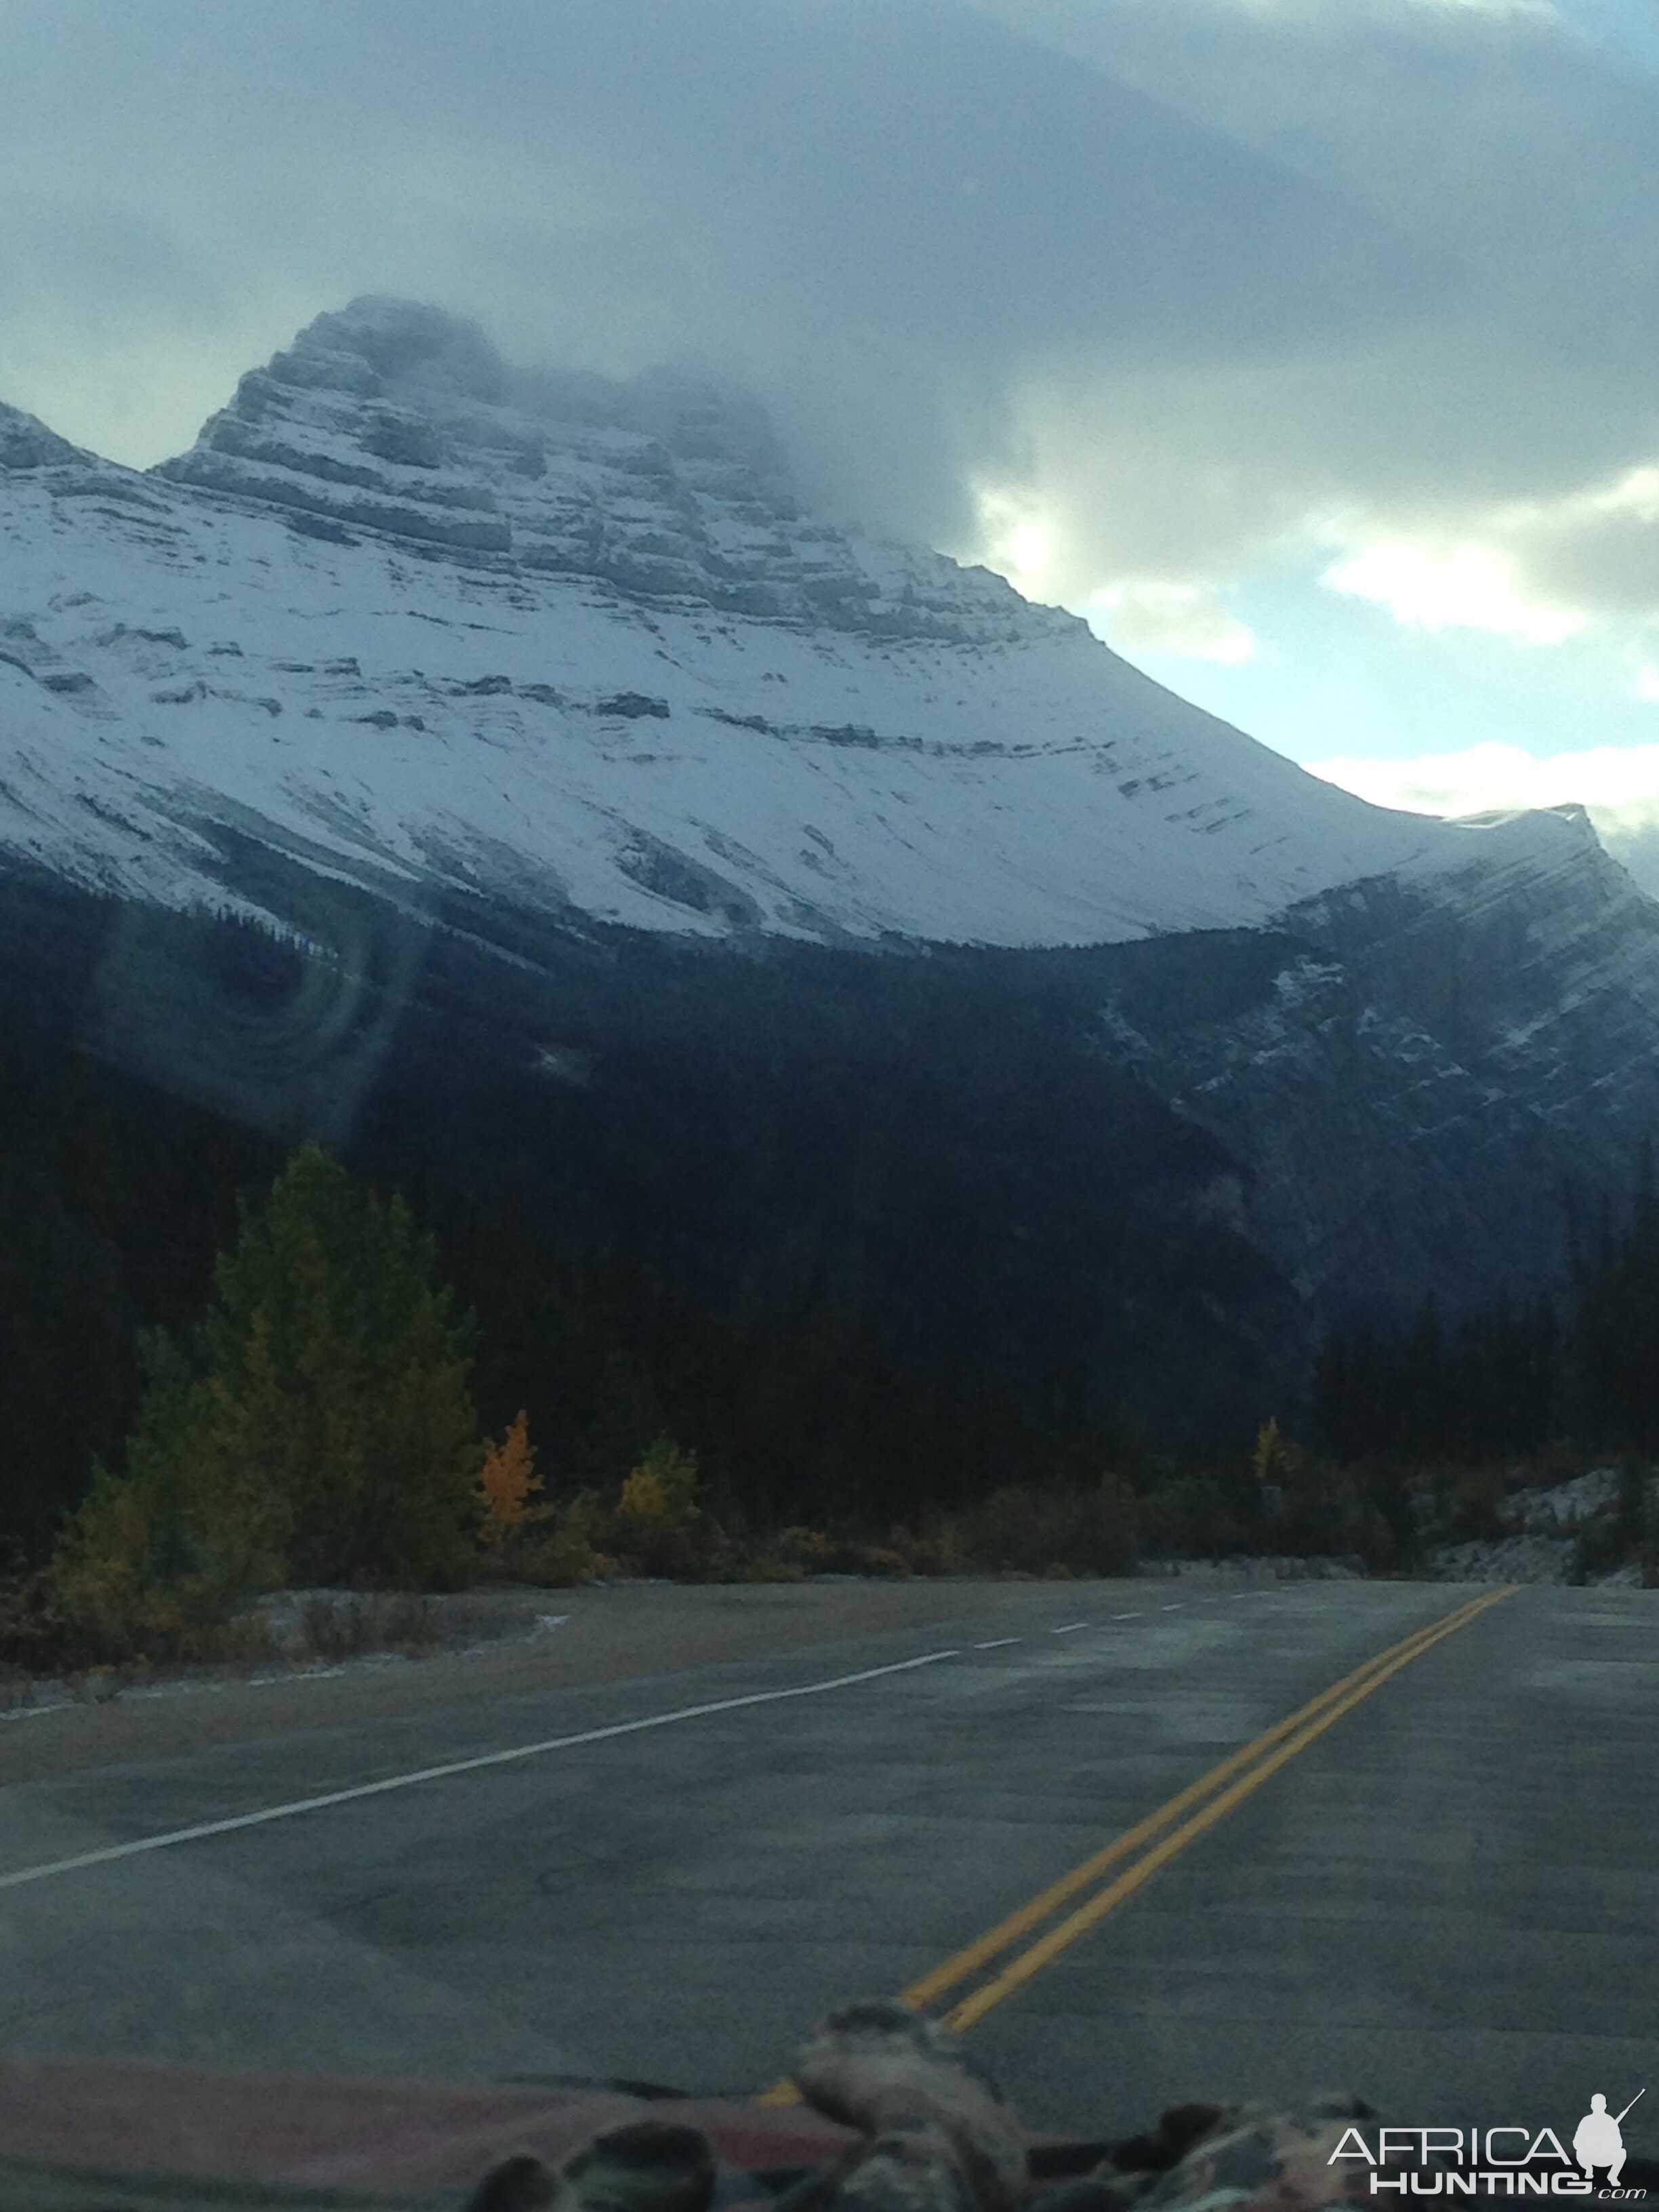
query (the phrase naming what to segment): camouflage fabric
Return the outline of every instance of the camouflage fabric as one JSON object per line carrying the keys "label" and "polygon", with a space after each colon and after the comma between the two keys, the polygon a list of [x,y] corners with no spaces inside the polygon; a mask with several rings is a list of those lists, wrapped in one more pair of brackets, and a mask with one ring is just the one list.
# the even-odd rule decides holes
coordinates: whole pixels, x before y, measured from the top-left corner
{"label": "camouflage fabric", "polygon": [[794,2061],[793,2078],[805,2100],[828,2118],[860,2130],[868,2139],[838,2170],[836,2200],[896,2212],[1012,2212],[1026,2192],[1029,2170],[1025,2131],[994,2081],[945,2029],[894,2000],[865,2000],[834,2014],[809,2036]]}
{"label": "camouflage fabric", "polygon": [[[1032,2187],[1026,2133],[997,2084],[947,2030],[893,2000],[872,1998],[838,2010],[810,2033],[797,2056],[793,2076],[805,2100],[830,2119],[859,2130],[864,2140],[772,2201],[771,2212],[1298,2212],[1370,2201],[1369,2172],[1328,2163],[1346,2129],[1376,2116],[1350,2096],[1318,2097],[1297,2111],[1194,2104],[1170,2110],[1149,2133],[1117,2145],[1092,2174],[1056,2190]],[[532,2157],[511,2160],[493,2170],[470,2202],[469,2212],[708,2212],[718,2181],[714,2158],[697,2130],[646,2123],[602,2134],[555,2173]]]}
{"label": "camouflage fabric", "polygon": [[1044,2212],[1218,2212],[1222,2207],[1251,2208],[1251,2212],[1312,2212],[1312,2208],[1372,2203],[1369,2170],[1329,2161],[1348,2127],[1377,2118],[1371,2108],[1350,2095],[1316,2097],[1294,2111],[1259,2106],[1187,2106],[1166,2112],[1151,2134],[1117,2146],[1090,2178],[1048,2197]]}
{"label": "camouflage fabric", "polygon": [[493,2168],[468,2202],[466,2212],[546,2212],[546,2208],[559,2207],[559,2212],[708,2212],[716,2187],[716,2160],[706,2138],[697,2129],[646,2120],[600,2133],[556,2171],[530,2154],[510,2158]]}

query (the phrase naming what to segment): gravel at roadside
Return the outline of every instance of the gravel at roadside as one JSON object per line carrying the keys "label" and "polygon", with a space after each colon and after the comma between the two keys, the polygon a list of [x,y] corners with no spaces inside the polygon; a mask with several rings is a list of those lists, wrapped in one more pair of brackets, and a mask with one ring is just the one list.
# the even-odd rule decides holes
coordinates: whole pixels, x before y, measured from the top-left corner
{"label": "gravel at roadside", "polygon": [[[174,1671],[163,1678],[33,1686],[31,1698],[0,1717],[0,1784],[330,1726],[758,1657],[955,1620],[997,1623],[1066,1616],[1099,1592],[1137,1584],[991,1577],[892,1580],[827,1576],[794,1583],[709,1585],[621,1582],[565,1589],[484,1588],[429,1601],[435,1644],[416,1657],[387,1652],[295,1668],[276,1662]],[[1188,1561],[1142,1572],[1229,1583],[1271,1582],[1333,1564],[1251,1559],[1214,1565]]]}
{"label": "gravel at roadside", "polygon": [[[82,1695],[15,1711],[0,1729],[0,1783],[39,1778],[124,1760],[143,1761],[209,1747],[503,1697],[532,1694],[756,1657],[964,1616],[990,1620],[1048,1601],[1061,1607],[1076,1583],[921,1579],[905,1581],[827,1580],[773,1585],[609,1584],[563,1589],[470,1592],[451,1604],[476,1632],[467,1642],[414,1659],[387,1654],[303,1671],[205,1669],[162,1683],[131,1685],[114,1696]],[[558,1626],[538,1626],[538,1616],[558,1617]]]}

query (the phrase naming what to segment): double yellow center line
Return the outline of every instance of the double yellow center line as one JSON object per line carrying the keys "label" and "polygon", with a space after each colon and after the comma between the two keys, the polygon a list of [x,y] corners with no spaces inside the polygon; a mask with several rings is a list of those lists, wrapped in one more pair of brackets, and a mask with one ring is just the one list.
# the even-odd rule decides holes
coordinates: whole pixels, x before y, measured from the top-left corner
{"label": "double yellow center line", "polygon": [[[945,2026],[964,2031],[1030,1980],[1314,1741],[1403,1668],[1515,1592],[1512,1585],[1486,1592],[1371,1657],[1302,1707],[1228,1757],[979,1938],[904,1990],[902,2001],[921,2009],[974,1980],[1047,1923],[1056,1923],[941,2015]],[[1133,1862],[1103,1887],[1056,1922],[1060,1911],[1125,1859]],[[780,2084],[761,2100],[770,2105],[793,2102],[796,2094],[791,2084]]]}

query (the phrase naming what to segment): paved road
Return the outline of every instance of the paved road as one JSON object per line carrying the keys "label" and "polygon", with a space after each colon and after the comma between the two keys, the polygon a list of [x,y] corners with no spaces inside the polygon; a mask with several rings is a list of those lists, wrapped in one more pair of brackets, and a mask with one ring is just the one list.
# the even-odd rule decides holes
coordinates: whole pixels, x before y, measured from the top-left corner
{"label": "paved road", "polygon": [[[559,1736],[589,1741],[0,1887],[0,2044],[13,2050],[477,2078],[524,2072],[615,2073],[720,2091],[772,2081],[804,2023],[849,1995],[905,1988],[1224,1758],[1368,1658],[1478,1594],[1451,1586],[1296,1583],[1256,1588],[1148,1581],[980,1591],[963,1584],[957,1618],[735,1663],[494,1698],[10,1783],[0,1790],[0,1877],[194,1826]],[[1532,1589],[1505,1600],[1421,1655],[1331,1725],[970,2032],[1036,2124],[1115,2130],[1190,2093],[1280,2095],[1310,2085],[1352,2084],[1405,2122],[1575,2122],[1592,2088],[1659,2106],[1659,1597],[1644,1592]],[[895,1669],[803,1696],[774,1694],[876,1668]],[[1632,2151],[1659,2150],[1659,2128],[1632,2123]],[[641,1729],[653,1717],[713,1704],[726,1709]]]}

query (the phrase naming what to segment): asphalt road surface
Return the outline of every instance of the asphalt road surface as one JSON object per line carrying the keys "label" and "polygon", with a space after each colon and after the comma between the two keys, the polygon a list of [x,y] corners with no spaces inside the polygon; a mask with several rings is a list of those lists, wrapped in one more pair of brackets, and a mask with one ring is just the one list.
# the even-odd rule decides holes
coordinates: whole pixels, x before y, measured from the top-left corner
{"label": "asphalt road surface", "polygon": [[0,2045],[11,2051],[467,2079],[574,2072],[746,2093],[775,2081],[805,2024],[850,1996],[922,1989],[941,2014],[965,2006],[970,2039],[1037,2127],[1127,2131],[1178,2099],[1355,2087],[1401,2124],[1574,2124],[1598,2088],[1615,2111],[1646,2086],[1626,2132],[1632,2154],[1659,2149],[1659,1595],[1538,1587],[1501,1597],[1468,1586],[1295,1582],[1253,1586],[1195,1579],[936,1589],[927,1619],[730,1661],[581,1680],[567,1641],[544,1687],[526,1671],[433,1702],[409,1686],[368,1712],[299,1706],[183,1748],[100,1713],[96,1759],[62,1757],[77,1721],[8,1723],[0,1798]]}

